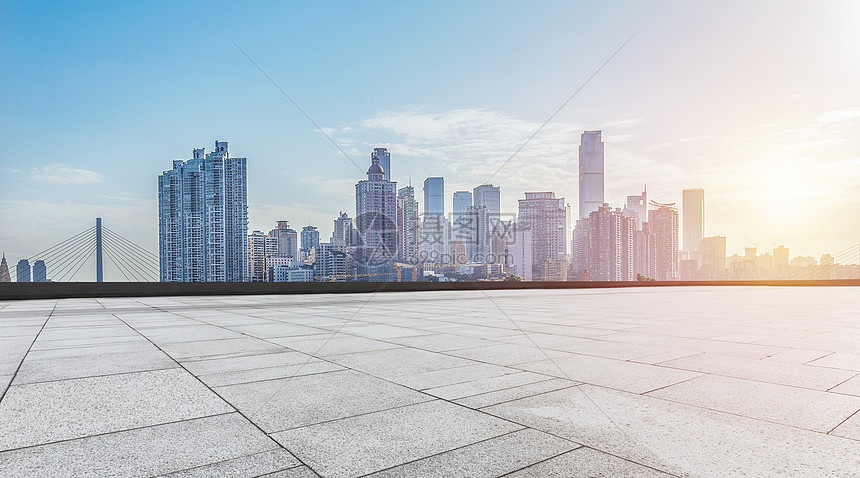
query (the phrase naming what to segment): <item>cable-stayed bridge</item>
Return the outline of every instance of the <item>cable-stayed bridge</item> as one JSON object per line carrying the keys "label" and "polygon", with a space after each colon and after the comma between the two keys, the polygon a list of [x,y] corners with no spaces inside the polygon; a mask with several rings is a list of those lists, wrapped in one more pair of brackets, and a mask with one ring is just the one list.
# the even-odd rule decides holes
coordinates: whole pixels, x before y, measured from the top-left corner
{"label": "cable-stayed bridge", "polygon": [[[31,268],[34,261],[44,261],[47,271],[47,278],[54,282],[93,281],[79,274],[88,262],[95,259],[95,282],[104,282],[104,271],[106,258],[128,282],[159,282],[158,256],[103,225],[101,218],[96,218],[96,224],[28,258]],[[17,262],[8,265],[12,281],[17,278]]]}

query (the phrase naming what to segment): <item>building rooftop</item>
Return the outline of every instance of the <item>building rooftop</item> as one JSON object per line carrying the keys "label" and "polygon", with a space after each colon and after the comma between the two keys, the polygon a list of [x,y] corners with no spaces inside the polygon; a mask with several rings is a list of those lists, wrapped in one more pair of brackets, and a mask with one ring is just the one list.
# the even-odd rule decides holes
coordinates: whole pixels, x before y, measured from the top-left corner
{"label": "building rooftop", "polygon": [[622,476],[855,476],[860,460],[860,287],[678,287],[674,288],[422,292],[368,294],[74,299],[0,302],[0,476],[331,476],[506,476],[523,477]]}

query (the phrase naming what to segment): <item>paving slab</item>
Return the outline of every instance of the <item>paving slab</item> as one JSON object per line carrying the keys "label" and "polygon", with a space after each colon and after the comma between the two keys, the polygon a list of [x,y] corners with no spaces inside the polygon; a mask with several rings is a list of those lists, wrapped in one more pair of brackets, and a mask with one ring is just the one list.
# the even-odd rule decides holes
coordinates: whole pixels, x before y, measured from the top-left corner
{"label": "paving slab", "polygon": [[243,456],[167,474],[161,476],[172,478],[209,478],[214,476],[233,477],[255,477],[274,473],[302,466],[301,463],[285,449],[279,447],[261,452]]}
{"label": "paving slab", "polygon": [[700,373],[632,362],[582,355],[570,355],[565,357],[539,361],[516,366],[524,370],[547,374],[580,382],[608,387],[635,393],[644,393],[698,377]]}
{"label": "paving slab", "polygon": [[369,475],[374,478],[414,477],[431,478],[491,478],[498,477],[578,448],[579,444],[531,429],[524,429],[445,452]]}
{"label": "paving slab", "polygon": [[234,410],[192,376],[181,369],[163,370],[10,386],[0,406],[0,451],[105,433],[230,412]]}
{"label": "paving slab", "polygon": [[808,362],[807,365],[834,368],[854,371],[856,372],[860,372],[860,354],[850,354],[837,352],[815,360]]}
{"label": "paving slab", "polygon": [[41,358],[44,354],[39,351],[31,351],[21,365],[15,380],[15,384],[22,384],[125,373],[175,368],[180,366],[163,352],[153,349],[123,353],[92,354],[72,357],[57,357]]}
{"label": "paving slab", "polygon": [[505,476],[512,478],[610,478],[616,477],[637,478],[668,478],[672,476],[666,473],[586,447],[582,447],[564,454],[536,464]]}
{"label": "paving slab", "polygon": [[313,357],[306,354],[281,349],[273,352],[222,358],[207,358],[182,361],[183,366],[191,372],[198,375],[215,373],[245,371],[260,368],[288,365],[302,364]]}
{"label": "paving slab", "polygon": [[160,347],[169,355],[177,360],[193,360],[197,359],[253,355],[283,351],[283,347],[259,339],[247,337],[230,339],[186,342],[164,344]]}
{"label": "paving slab", "polygon": [[346,370],[318,374],[220,387],[215,389],[217,393],[269,433],[396,407],[432,400],[430,396],[356,371]]}
{"label": "paving slab", "polygon": [[341,365],[381,377],[391,377],[408,375],[469,365],[475,365],[475,361],[444,354],[404,347],[396,349],[367,352],[334,356],[330,360]]}
{"label": "paving slab", "polygon": [[860,464],[860,442],[824,434],[703,409],[636,394],[594,386],[583,385],[484,408],[487,413],[510,419],[527,426],[563,437],[601,451],[669,473],[682,476],[852,476]]}
{"label": "paving slab", "polygon": [[713,375],[707,375],[649,393],[648,395],[701,407],[774,422],[820,432],[827,433],[860,409],[860,397],[856,397],[800,388]]}
{"label": "paving slab", "polygon": [[235,459],[240,457],[278,449],[278,445],[237,413],[222,415],[148,427],[9,451],[0,452],[0,476],[56,477],[153,476]]}
{"label": "paving slab", "polygon": [[402,346],[388,342],[340,333],[335,334],[330,332],[321,336],[311,336],[283,337],[268,339],[269,341],[297,351],[322,357],[337,355],[401,348]]}
{"label": "paving slab", "polygon": [[517,373],[509,374],[493,377],[483,378],[451,385],[424,390],[424,392],[434,396],[448,400],[453,400],[471,396],[525,385],[546,380],[550,378],[545,375],[528,372],[521,372]]}
{"label": "paving slab", "polygon": [[325,477],[355,477],[406,463],[522,429],[519,425],[443,401],[428,402],[276,433],[271,436],[313,469]]}
{"label": "paving slab", "polygon": [[317,359],[313,359],[302,364],[286,365],[228,372],[198,375],[198,378],[210,387],[217,387],[288,378],[344,370],[345,368],[336,364]]}
{"label": "paving slab", "polygon": [[486,378],[497,377],[522,372],[514,368],[474,362],[461,366],[393,376],[386,378],[391,381],[417,390],[423,390],[467,382]]}
{"label": "paving slab", "polygon": [[455,403],[472,408],[481,408],[505,402],[541,394],[574,386],[579,385],[579,382],[575,382],[565,379],[555,378],[519,386],[462,398],[454,400]]}
{"label": "paving slab", "polygon": [[818,390],[827,390],[854,376],[857,372],[820,367],[721,355],[709,353],[704,353],[699,355],[663,362],[661,366],[720,375]]}

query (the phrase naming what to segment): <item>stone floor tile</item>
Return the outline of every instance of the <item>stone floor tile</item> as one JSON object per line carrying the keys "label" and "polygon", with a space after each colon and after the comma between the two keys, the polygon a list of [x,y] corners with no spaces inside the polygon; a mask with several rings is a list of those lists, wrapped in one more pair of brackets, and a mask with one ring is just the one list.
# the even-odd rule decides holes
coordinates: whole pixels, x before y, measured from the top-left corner
{"label": "stone floor tile", "polygon": [[10,386],[0,405],[0,451],[140,427],[230,412],[234,410],[187,372],[177,369],[163,370]]}
{"label": "stone floor tile", "polygon": [[512,478],[610,478],[618,477],[635,478],[656,478],[663,477],[668,478],[672,476],[654,469],[586,447],[583,447],[536,464],[506,476]]}
{"label": "stone floor tile", "polygon": [[522,429],[519,425],[443,401],[428,402],[276,433],[271,436],[321,475],[328,477],[352,477],[378,471]]}
{"label": "stone floor tile", "polygon": [[382,410],[432,400],[430,396],[362,373],[348,370],[220,387],[215,389],[217,393],[256,423],[268,433]]}
{"label": "stone floor tile", "polygon": [[374,478],[412,477],[433,478],[495,478],[580,447],[576,443],[531,429],[524,429],[446,452],[369,475]]}

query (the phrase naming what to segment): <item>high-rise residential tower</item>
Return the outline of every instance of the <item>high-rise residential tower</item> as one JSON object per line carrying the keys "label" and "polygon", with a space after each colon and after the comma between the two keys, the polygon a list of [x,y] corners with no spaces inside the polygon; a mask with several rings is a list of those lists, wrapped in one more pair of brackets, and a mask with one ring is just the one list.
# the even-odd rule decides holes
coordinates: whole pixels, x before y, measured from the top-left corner
{"label": "high-rise residential tower", "polygon": [[453,226],[453,233],[454,239],[460,241],[465,249],[467,243],[474,239],[469,222],[469,210],[473,204],[472,192],[468,191],[458,191],[453,194],[453,211],[451,219]]}
{"label": "high-rise residential tower", "polygon": [[525,199],[518,200],[519,206],[517,228],[531,232],[532,240],[532,268],[533,276],[541,276],[543,263],[547,261],[560,261],[565,259],[566,251],[566,212],[564,198],[557,198],[553,192],[525,192]]}
{"label": "high-rise residential tower", "polygon": [[332,247],[338,250],[345,252],[348,247],[355,245],[356,233],[352,218],[350,218],[346,212],[341,212],[339,216],[334,221],[334,227],[331,242]]}
{"label": "high-rise residential tower", "polygon": [[204,149],[194,149],[192,159],[174,161],[172,170],[165,171],[158,179],[159,199],[159,235],[160,277],[163,282],[210,282],[214,281],[241,282],[247,280],[247,204],[246,159],[229,156],[228,142],[215,141],[215,151],[207,154]]}
{"label": "high-rise residential tower", "polygon": [[414,196],[414,189],[411,185],[403,188],[399,189],[397,199],[397,234],[398,240],[397,255],[399,260],[413,263],[417,262],[420,251],[420,221],[418,203]]}
{"label": "high-rise residential tower", "polygon": [[371,162],[375,158],[379,160],[379,165],[383,168],[384,174],[384,181],[391,181],[390,168],[390,154],[386,148],[374,148],[374,150],[371,154]]}
{"label": "high-rise residential tower", "polygon": [[601,139],[602,131],[584,131],[581,136],[581,143],[579,147],[579,219],[586,219],[590,213],[602,206],[604,202],[604,144]]}
{"label": "high-rise residential tower", "polygon": [[701,241],[704,236],[704,190],[700,188],[684,189],[682,193],[683,221],[683,249],[688,257],[692,259],[700,259],[692,256],[699,251]]}
{"label": "high-rise residential tower", "polygon": [[276,228],[271,231],[269,235],[276,238],[277,242],[277,254],[284,257],[290,257],[297,260],[299,259],[299,239],[298,232],[294,229],[290,227],[288,220],[279,220],[276,224]]}
{"label": "high-rise residential tower", "polygon": [[654,255],[655,279],[663,281],[678,280],[680,276],[679,271],[679,234],[678,213],[675,203],[664,204],[650,201],[652,208],[648,213],[649,219],[648,223],[649,232],[653,233],[655,242]]}
{"label": "high-rise residential tower", "polygon": [[626,209],[636,213],[635,227],[637,231],[641,231],[643,224],[648,221],[647,212],[648,208],[647,193],[647,186],[643,191],[641,195],[631,195],[626,197]]}
{"label": "high-rise residential tower", "polygon": [[16,272],[16,282],[31,282],[31,265],[27,259],[22,259],[17,263]]}
{"label": "high-rise residential tower", "polygon": [[356,224],[360,243],[356,252],[359,275],[371,281],[383,281],[393,279],[393,261],[396,257],[397,243],[396,212],[396,182],[387,181],[378,157],[374,157],[367,173],[367,179],[359,181],[356,185]]}
{"label": "high-rise residential tower", "polygon": [[301,249],[306,256],[310,254],[312,250],[318,249],[320,245],[320,236],[317,227],[310,225],[303,227],[301,234]]}
{"label": "high-rise residential tower", "polygon": [[260,231],[253,231],[248,237],[248,273],[249,281],[254,282],[263,282],[268,280],[268,258],[276,256],[278,252],[277,247],[278,245],[277,238],[271,235],[267,235]]}

